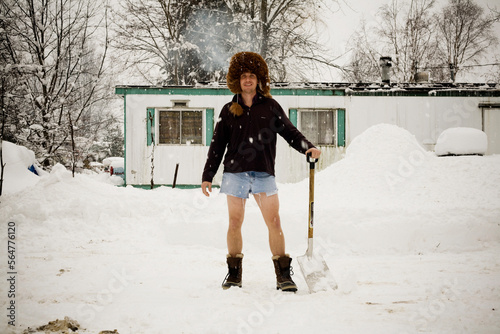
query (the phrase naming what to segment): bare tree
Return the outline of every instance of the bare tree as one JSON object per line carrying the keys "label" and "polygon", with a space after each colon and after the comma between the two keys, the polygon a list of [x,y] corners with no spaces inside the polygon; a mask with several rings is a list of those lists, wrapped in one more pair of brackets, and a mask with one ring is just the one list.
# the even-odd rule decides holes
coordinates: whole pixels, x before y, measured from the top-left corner
{"label": "bare tree", "polygon": [[[17,101],[21,108],[22,121],[17,124],[11,123],[17,141],[33,149],[42,164],[48,166],[57,161],[62,162],[76,154],[69,141],[76,136],[85,137],[92,131],[88,121],[95,105],[104,99],[106,93],[100,92],[107,49],[106,11],[100,11],[100,5],[90,0],[6,0],[0,5],[7,22],[6,33],[16,43],[9,60],[10,66],[16,69],[27,96],[18,97]],[[100,52],[96,53],[94,48],[100,48]],[[103,41],[101,46],[94,41]]]}
{"label": "bare tree", "polygon": [[344,67],[342,74],[342,79],[351,82],[375,82],[380,80],[379,58],[382,56],[372,41],[378,40],[377,39],[374,34],[367,25],[365,20],[363,19],[361,23],[361,27],[356,31],[348,43],[348,47],[351,51],[351,56],[348,62]]}
{"label": "bare tree", "polygon": [[392,71],[394,76],[394,81],[405,82],[411,82],[417,72],[427,68],[433,64],[437,49],[432,26],[432,9],[435,4],[435,0],[414,0],[404,1],[392,0],[389,4],[383,5],[378,12],[378,22],[369,27],[364,22],[356,32],[350,43],[352,52],[351,59],[347,67],[348,72],[344,75],[345,79],[357,81],[374,81],[380,77],[379,60],[380,56],[391,56],[393,61]]}
{"label": "bare tree", "polygon": [[500,14],[493,11],[486,15],[484,9],[471,0],[449,0],[448,6],[444,7],[440,14],[436,16],[436,22],[439,34],[439,39],[443,41],[440,47],[440,50],[450,70],[450,78],[453,83],[456,79],[456,75],[463,65],[477,62],[483,56],[492,48],[498,44],[498,40],[494,34],[493,29],[494,24],[500,20]]}
{"label": "bare tree", "polygon": [[419,68],[425,68],[430,66],[429,61],[432,61],[436,52],[436,44],[433,35],[431,10],[435,4],[435,0],[411,0],[408,2],[402,2],[394,0],[389,4],[381,7],[380,14],[382,25],[378,32],[386,46],[382,52],[393,57],[393,71],[398,81],[408,82],[412,81]]}
{"label": "bare tree", "polygon": [[[393,73],[395,81],[410,82],[414,79],[415,74],[420,71],[431,71],[434,79],[440,81],[449,78],[454,81],[459,70],[469,69],[478,64],[482,57],[493,51],[498,42],[493,32],[494,23],[499,22],[500,14],[493,9],[489,9],[489,15],[484,14],[484,9],[470,0],[452,0],[437,14],[433,12],[436,0],[411,0],[403,1],[393,0],[389,4],[382,6],[378,14],[379,21],[368,30],[364,24],[361,29],[357,31],[351,43],[352,54],[348,69],[352,71],[343,76],[348,79],[365,80],[371,80],[376,72],[374,64],[376,56],[391,56],[393,60]],[[450,74],[445,74],[448,69]]]}
{"label": "bare tree", "polygon": [[214,79],[214,75],[222,69],[222,64],[226,59],[221,59],[232,43],[236,41],[230,37],[235,36],[237,32],[230,32],[229,25],[228,10],[223,1],[195,0],[180,1],[174,0],[124,0],[121,7],[113,11],[114,30],[117,36],[113,43],[113,47],[126,52],[129,61],[133,67],[143,73],[143,80],[153,84],[165,84],[184,85]]}

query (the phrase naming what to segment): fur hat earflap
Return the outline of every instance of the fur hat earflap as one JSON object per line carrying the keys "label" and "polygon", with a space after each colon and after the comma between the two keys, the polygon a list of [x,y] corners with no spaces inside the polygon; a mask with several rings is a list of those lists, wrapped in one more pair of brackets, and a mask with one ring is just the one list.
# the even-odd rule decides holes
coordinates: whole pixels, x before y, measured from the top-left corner
{"label": "fur hat earflap", "polygon": [[241,116],[243,113],[243,109],[239,103],[235,102],[233,102],[230,107],[229,110],[234,116]]}
{"label": "fur hat earflap", "polygon": [[259,54],[252,52],[240,52],[232,56],[227,76],[227,85],[231,92],[235,94],[239,94],[242,92],[240,84],[240,78],[243,73],[249,72],[255,74],[258,79],[257,91],[266,97],[272,97],[270,93],[270,81],[268,67],[266,62]]}

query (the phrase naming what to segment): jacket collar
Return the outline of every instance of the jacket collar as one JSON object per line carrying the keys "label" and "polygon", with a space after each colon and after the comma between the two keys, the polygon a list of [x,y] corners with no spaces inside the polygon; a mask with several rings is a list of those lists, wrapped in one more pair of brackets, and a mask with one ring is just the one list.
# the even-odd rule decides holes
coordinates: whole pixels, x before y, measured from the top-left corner
{"label": "jacket collar", "polygon": [[[238,117],[242,115],[244,111],[244,109],[249,109],[249,107],[245,105],[244,104],[240,94],[237,94],[233,96],[233,97],[231,105],[229,109],[230,113],[234,115],[232,116]],[[265,98],[262,94],[258,93],[254,97],[252,105],[256,105],[264,102]]]}
{"label": "jacket collar", "polygon": [[[252,101],[253,105],[262,103],[263,102],[265,98],[261,93],[257,92]],[[235,102],[239,104],[243,108],[248,108],[243,102],[241,95],[242,94],[237,94],[233,96],[232,102]]]}

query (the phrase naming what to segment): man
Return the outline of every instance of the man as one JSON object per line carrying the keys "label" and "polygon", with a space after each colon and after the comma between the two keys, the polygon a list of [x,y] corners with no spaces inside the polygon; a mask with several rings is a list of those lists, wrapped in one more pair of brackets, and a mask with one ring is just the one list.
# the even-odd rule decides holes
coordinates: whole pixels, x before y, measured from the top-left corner
{"label": "man", "polygon": [[234,55],[231,59],[227,77],[228,88],[235,94],[232,101],[222,108],[214,133],[202,177],[202,191],[207,197],[211,191],[212,181],[224,156],[224,171],[220,191],[227,195],[229,222],[227,237],[228,253],[227,257],[228,273],[222,285],[225,290],[233,286],[242,287],[242,251],[243,245],[241,232],[246,200],[251,192],[261,211],[269,232],[269,242],[277,280],[277,289],[284,291],[296,291],[297,287],[291,278],[290,271],[291,258],[285,251],[285,242],[279,215],[279,202],[274,174],[277,134],[281,135],[291,146],[301,153],[311,153],[312,158],[318,158],[321,152],[303,136],[290,121],[281,107],[270,95],[270,81],[266,62],[260,55],[250,52],[242,52]]}

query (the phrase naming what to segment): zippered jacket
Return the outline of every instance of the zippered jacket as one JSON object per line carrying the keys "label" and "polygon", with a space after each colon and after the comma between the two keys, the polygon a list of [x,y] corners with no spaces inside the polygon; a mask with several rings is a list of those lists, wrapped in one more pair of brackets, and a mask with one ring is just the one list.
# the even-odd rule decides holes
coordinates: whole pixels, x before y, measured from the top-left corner
{"label": "zippered jacket", "polygon": [[[275,165],[277,134],[283,137],[297,151],[304,153],[310,148],[314,147],[291,122],[277,101],[271,98],[265,97],[258,93],[254,98],[251,108],[243,104],[240,94],[235,95],[232,101],[223,107],[214,131],[213,139],[209,148],[208,154],[202,177],[202,181],[212,182],[223,158],[224,172],[235,173],[250,171],[265,172],[271,175],[275,175]],[[243,109],[243,114],[239,116],[234,115],[230,110],[233,103],[238,103]]]}

